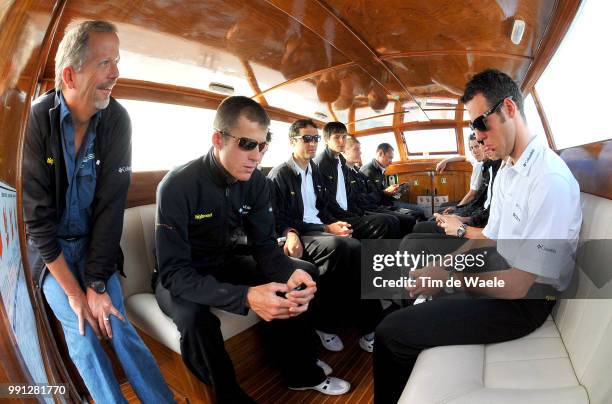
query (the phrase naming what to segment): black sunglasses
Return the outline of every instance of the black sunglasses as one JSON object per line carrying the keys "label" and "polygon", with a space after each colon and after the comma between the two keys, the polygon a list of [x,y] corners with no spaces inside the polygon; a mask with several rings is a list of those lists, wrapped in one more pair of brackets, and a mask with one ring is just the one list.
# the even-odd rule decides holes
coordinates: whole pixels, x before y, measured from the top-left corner
{"label": "black sunglasses", "polygon": [[501,106],[506,98],[512,100],[513,96],[509,96],[503,98],[492,107],[484,113],[475,119],[471,122],[470,122],[469,126],[472,131],[479,130],[477,131],[485,132],[489,130],[487,123],[487,117],[496,112]]}
{"label": "black sunglasses", "polygon": [[304,143],[319,142],[321,138],[321,136],[319,135],[304,135],[300,136],[295,136],[292,138],[296,139],[301,138]]}
{"label": "black sunglasses", "polygon": [[[238,144],[239,148],[245,151],[250,151],[258,147],[259,152],[263,152],[267,148],[269,143],[267,140],[260,143],[253,139],[245,137],[236,137],[226,132],[222,131],[217,131],[225,136],[228,136],[238,140]],[[271,134],[272,133],[268,132],[266,138],[267,139],[271,139]]]}

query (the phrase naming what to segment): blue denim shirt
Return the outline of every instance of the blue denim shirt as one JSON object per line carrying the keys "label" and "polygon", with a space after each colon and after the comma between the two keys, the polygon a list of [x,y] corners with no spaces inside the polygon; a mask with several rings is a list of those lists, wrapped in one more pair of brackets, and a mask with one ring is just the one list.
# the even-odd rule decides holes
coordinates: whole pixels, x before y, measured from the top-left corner
{"label": "blue denim shirt", "polygon": [[75,129],[70,110],[62,94],[60,92],[60,131],[68,185],[66,195],[65,208],[58,227],[58,237],[63,238],[89,235],[90,231],[92,207],[91,207],[95,192],[96,184],[96,160],[94,145],[96,134],[96,128],[100,119],[100,112],[96,113],[91,119],[78,154],[75,148]]}

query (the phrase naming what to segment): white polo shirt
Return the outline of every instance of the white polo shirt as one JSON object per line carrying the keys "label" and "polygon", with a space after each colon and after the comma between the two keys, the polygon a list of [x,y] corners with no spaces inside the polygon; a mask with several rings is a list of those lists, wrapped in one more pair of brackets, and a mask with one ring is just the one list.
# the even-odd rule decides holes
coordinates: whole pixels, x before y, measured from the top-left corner
{"label": "white polo shirt", "polygon": [[582,219],[579,185],[564,161],[537,138],[533,138],[514,165],[508,160],[502,163],[493,186],[493,193],[488,223],[483,230],[483,235],[498,242],[498,251],[512,267],[537,275],[536,282],[550,284],[560,290],[564,290],[569,284],[575,264],[575,255]]}
{"label": "white polo shirt", "polygon": [[316,198],[310,166],[309,164],[304,171],[293,159],[292,161],[295,172],[300,174],[301,178],[301,191],[303,206],[303,222],[314,224],[323,224],[318,215],[319,211],[316,207]]}
{"label": "white polo shirt", "polygon": [[482,173],[483,163],[482,161],[480,162],[472,162],[473,168],[470,181],[470,189],[474,191],[478,191],[482,183]]}
{"label": "white polo shirt", "polygon": [[339,158],[338,160],[337,173],[338,182],[337,180],[337,187],[336,198],[337,202],[342,209],[348,210],[348,205],[346,189],[344,177],[342,169],[342,164]]}

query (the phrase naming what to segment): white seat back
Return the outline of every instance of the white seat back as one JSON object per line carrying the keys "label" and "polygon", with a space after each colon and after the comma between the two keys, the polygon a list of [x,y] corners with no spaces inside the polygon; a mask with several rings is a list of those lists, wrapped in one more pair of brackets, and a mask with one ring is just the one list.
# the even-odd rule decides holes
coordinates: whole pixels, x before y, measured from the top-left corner
{"label": "white seat back", "polygon": [[[581,384],[587,389],[591,403],[612,403],[612,280],[612,249],[606,248],[612,246],[612,241],[599,244],[595,243],[578,255],[577,267],[579,279],[578,289],[581,296],[589,297],[592,299],[562,299],[557,305],[553,314],[576,375]],[[583,217],[580,237],[581,241],[599,239],[612,239],[612,200],[583,193],[581,197]],[[598,264],[596,280],[588,276],[580,269],[594,264]]]}
{"label": "white seat back", "polygon": [[125,301],[134,294],[143,293],[153,293],[151,286],[151,278],[155,264],[155,260],[153,254],[155,243],[154,237],[155,233],[155,226],[156,204],[150,204],[126,209],[124,215],[124,224],[122,237],[120,245],[124,253],[124,270],[127,278],[120,277]]}

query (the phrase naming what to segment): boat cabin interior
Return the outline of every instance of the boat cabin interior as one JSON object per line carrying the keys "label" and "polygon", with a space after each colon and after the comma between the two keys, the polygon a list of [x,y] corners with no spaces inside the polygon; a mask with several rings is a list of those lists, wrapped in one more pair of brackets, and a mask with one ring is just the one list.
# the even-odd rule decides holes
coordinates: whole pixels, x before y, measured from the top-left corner
{"label": "boat cabin interior", "polygon": [[[242,95],[256,100],[270,116],[272,140],[260,165],[265,172],[287,160],[291,152],[287,136],[292,121],[309,117],[321,128],[329,121],[341,121],[361,143],[363,165],[375,157],[378,144],[387,143],[394,147],[394,160],[385,172],[388,182],[410,184],[401,201],[421,206],[428,217],[446,203],[457,203],[469,191],[472,162],[469,146],[470,116],[460,99],[467,81],[485,68],[500,69],[518,83],[525,97],[525,115],[530,131],[561,156],[580,185],[583,221],[579,240],[612,239],[612,130],[605,101],[612,88],[605,72],[611,61],[604,44],[612,35],[610,2],[602,0],[471,0],[467,1],[227,0],[187,1],[173,0],[8,0],[0,2],[0,227],[0,384],[63,385],[65,403],[92,399],[70,359],[61,328],[39,288],[34,285],[28,254],[22,199],[22,168],[24,139],[32,101],[55,86],[55,55],[66,26],[75,21],[106,20],[116,25],[120,42],[120,77],[111,93],[128,111],[132,124],[132,175],[125,210],[121,242],[126,277],[120,277],[127,314],[155,358],[178,403],[212,403],[212,391],[192,374],[181,359],[180,335],[173,321],[160,310],[150,283],[154,267],[156,188],[168,170],[205,154],[210,147],[215,110],[227,95]],[[612,257],[609,249],[595,248],[579,257],[576,267],[583,299],[561,299],[544,325],[524,338],[497,344],[445,346],[422,351],[400,399],[401,403],[612,403]],[[279,373],[262,350],[261,319],[252,311],[243,317],[215,309],[240,386],[258,402],[373,403],[372,358],[353,343],[360,337],[355,329],[341,334],[350,347],[339,353],[323,352],[321,358],[353,386],[349,393],[336,397],[285,389]],[[128,402],[140,402],[109,348],[108,352]],[[583,275],[589,261],[607,267],[605,280]],[[26,400],[63,402],[59,395],[13,397],[14,401]],[[466,157],[448,164],[442,172],[435,170],[441,160],[454,157]]]}

